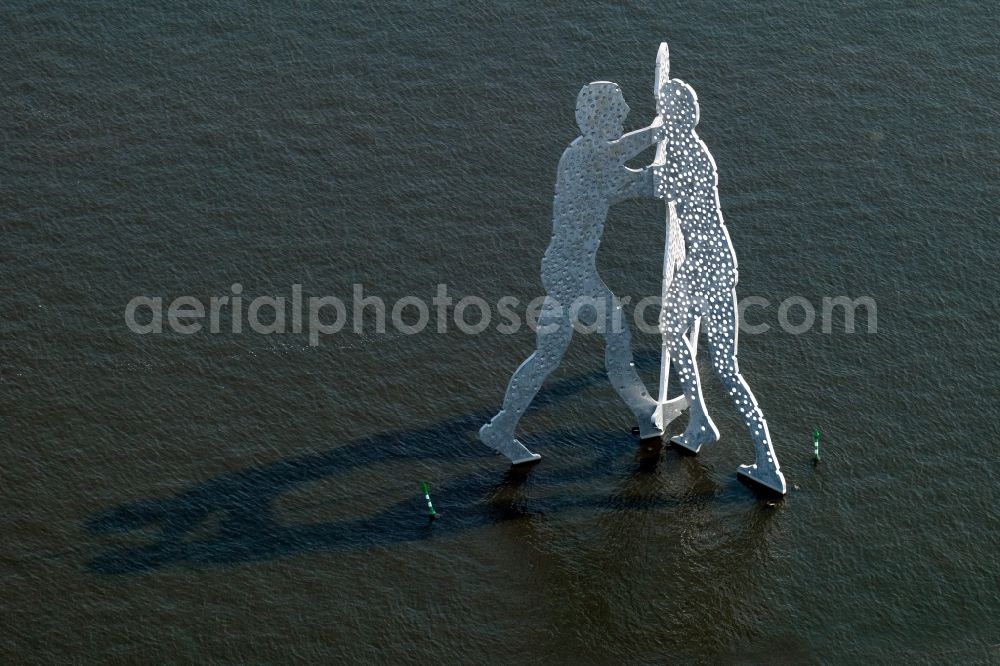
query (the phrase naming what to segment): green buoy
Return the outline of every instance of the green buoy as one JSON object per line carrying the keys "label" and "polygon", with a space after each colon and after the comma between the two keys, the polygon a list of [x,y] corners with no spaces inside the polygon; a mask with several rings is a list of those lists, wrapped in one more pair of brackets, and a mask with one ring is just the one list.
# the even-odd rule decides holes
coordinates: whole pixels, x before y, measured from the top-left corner
{"label": "green buoy", "polygon": [[438,515],[433,506],[429,493],[428,486],[426,482],[421,482],[421,485],[427,505],[428,509],[428,517],[432,520],[436,519]]}
{"label": "green buoy", "polygon": [[814,429],[812,433],[813,438],[814,450],[814,464],[818,464],[820,461],[820,432],[818,429]]}

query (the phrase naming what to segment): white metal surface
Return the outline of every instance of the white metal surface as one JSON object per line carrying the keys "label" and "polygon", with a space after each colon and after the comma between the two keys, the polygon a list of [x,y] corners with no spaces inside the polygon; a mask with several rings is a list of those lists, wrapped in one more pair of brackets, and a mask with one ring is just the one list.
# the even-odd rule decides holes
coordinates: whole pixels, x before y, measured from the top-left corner
{"label": "white metal surface", "polygon": [[[721,213],[716,165],[707,147],[695,130],[700,112],[696,93],[689,85],[677,78],[663,82],[657,94],[657,108],[665,129],[662,162],[654,167],[657,195],[669,203],[671,231],[675,215],[684,247],[684,257],[680,264],[671,264],[670,257],[680,255],[674,244],[675,233],[669,233],[665,277],[666,292],[660,318],[660,328],[671,365],[677,372],[690,408],[690,418],[684,433],[672,438],[673,443],[696,453],[704,444],[717,441],[720,435],[705,407],[696,359],[696,348],[699,322],[703,319],[713,368],[743,419],[755,448],[755,463],[740,466],[738,474],[783,494],[786,487],[762,411],[739,369],[737,357],[738,337],[738,314],[735,288],[738,278],[736,256]],[[661,398],[665,397],[666,379],[661,379]],[[667,75],[658,73],[658,82],[666,79]]]}

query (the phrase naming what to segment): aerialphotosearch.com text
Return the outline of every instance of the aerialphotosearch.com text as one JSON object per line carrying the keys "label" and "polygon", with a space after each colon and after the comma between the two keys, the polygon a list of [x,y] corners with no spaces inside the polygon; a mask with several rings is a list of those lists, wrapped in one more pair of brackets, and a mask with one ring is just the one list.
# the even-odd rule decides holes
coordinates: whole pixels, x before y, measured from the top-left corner
{"label": "aerialphotosearch.com text", "polygon": [[[630,295],[612,300],[585,296],[566,304],[542,295],[525,303],[515,296],[502,296],[494,304],[481,297],[465,295],[457,300],[448,294],[447,284],[438,284],[433,297],[405,296],[389,304],[377,295],[365,294],[363,284],[353,283],[351,299],[331,295],[303,297],[302,284],[292,284],[289,295],[244,295],[241,283],[233,283],[226,294],[205,299],[183,294],[172,298],[142,295],[133,297],[125,306],[124,317],[129,330],[137,334],[159,334],[167,330],[184,335],[201,333],[308,334],[309,346],[320,346],[322,337],[340,333],[386,333],[388,324],[400,334],[415,335],[430,329],[438,333],[448,333],[452,327],[465,334],[478,334],[492,327],[501,334],[516,334],[523,326],[544,333],[566,321],[580,333],[596,333],[627,324],[626,307],[634,304]],[[817,303],[793,294],[777,303],[760,296],[746,296],[737,301],[741,333],[760,334],[773,329],[768,319],[775,315],[778,329],[795,336],[815,329],[817,323],[823,333],[834,333],[834,321],[842,322],[836,333],[855,333],[856,324],[863,320],[865,333],[872,334],[877,332],[877,304],[871,297],[825,296]],[[659,335],[658,321],[662,302],[659,295],[635,300],[631,317],[638,332]]]}

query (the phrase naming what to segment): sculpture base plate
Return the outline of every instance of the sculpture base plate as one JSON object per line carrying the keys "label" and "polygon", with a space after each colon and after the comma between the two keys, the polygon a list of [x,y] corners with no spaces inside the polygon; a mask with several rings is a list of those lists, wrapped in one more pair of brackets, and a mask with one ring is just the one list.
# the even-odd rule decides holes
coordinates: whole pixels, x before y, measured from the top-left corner
{"label": "sculpture base plate", "polygon": [[541,455],[539,454],[533,453],[526,457],[511,461],[511,466],[527,464],[535,462],[541,459]]}
{"label": "sculpture base plate", "polygon": [[785,480],[783,474],[779,471],[775,473],[755,476],[757,470],[755,466],[741,465],[737,471],[737,475],[740,480],[748,483],[755,489],[783,496],[787,493]]}

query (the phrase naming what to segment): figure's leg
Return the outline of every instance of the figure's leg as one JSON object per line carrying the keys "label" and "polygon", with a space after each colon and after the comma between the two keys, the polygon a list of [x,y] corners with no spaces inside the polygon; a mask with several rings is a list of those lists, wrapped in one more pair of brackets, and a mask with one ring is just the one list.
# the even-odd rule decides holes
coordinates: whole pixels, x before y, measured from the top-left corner
{"label": "figure's leg", "polygon": [[515,438],[515,430],[518,422],[536,395],[544,380],[559,364],[572,336],[573,329],[565,308],[556,311],[557,300],[548,295],[539,318],[536,336],[536,350],[517,369],[510,380],[500,412],[480,429],[479,435],[482,442],[510,459],[513,465],[538,460],[541,456],[531,452]]}
{"label": "figure's leg", "polygon": [[735,290],[731,290],[715,299],[706,318],[708,341],[713,366],[725,389],[741,415],[754,443],[756,459],[754,465],[741,465],[738,473],[771,489],[784,494],[786,490],[785,480],[774,452],[766,421],[749,387],[739,371],[737,356],[738,335],[737,322],[737,306]]}
{"label": "figure's leg", "polygon": [[670,289],[665,307],[662,311],[660,325],[673,366],[676,371],[686,398],[690,406],[689,421],[684,433],[671,438],[672,442],[696,454],[703,444],[715,442],[720,436],[714,423],[708,415],[704,402],[693,344],[686,334],[698,316],[686,290],[679,287]]}
{"label": "figure's leg", "polygon": [[602,332],[605,339],[605,360],[607,374],[616,392],[632,411],[637,421],[641,438],[658,437],[663,434],[663,430],[655,424],[653,419],[658,403],[651,397],[636,370],[631,349],[631,339],[630,330],[620,305],[610,290],[605,287],[594,299],[603,305],[604,319]]}

